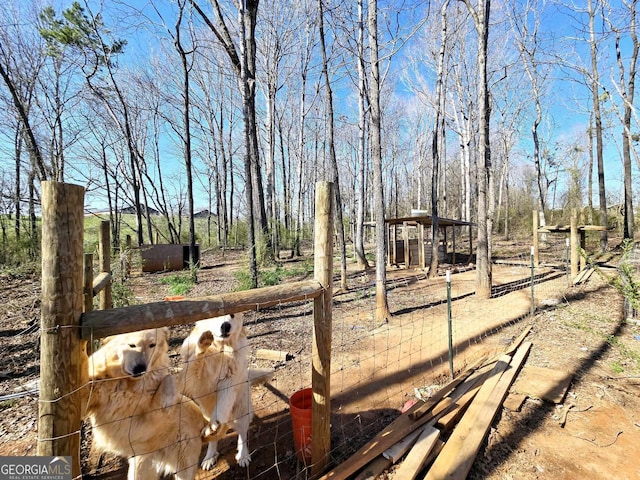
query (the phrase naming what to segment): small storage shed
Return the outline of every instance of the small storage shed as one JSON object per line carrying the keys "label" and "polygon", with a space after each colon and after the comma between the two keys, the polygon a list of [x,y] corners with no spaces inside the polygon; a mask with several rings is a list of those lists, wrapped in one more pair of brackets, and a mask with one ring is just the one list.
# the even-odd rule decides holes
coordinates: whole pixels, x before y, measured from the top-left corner
{"label": "small storage shed", "polygon": [[[404,268],[425,268],[430,264],[432,251],[430,230],[433,224],[433,216],[417,214],[409,217],[386,219],[388,246],[389,251],[387,257],[389,266],[397,266],[404,265]],[[473,249],[472,240],[472,231],[473,223],[464,221],[438,217],[437,221],[440,243],[438,247],[439,259],[443,263],[449,256],[449,241],[451,241],[451,263],[455,264],[461,260],[468,262],[472,256]],[[469,246],[468,254],[462,254],[456,250],[462,228],[468,228],[468,232],[464,237]]]}
{"label": "small storage shed", "polygon": [[[143,245],[139,248],[142,260],[142,272],[150,272],[182,270],[189,267],[189,254],[190,246],[187,244],[158,244],[154,245]],[[200,254],[199,245],[196,245],[196,263],[199,263]]]}

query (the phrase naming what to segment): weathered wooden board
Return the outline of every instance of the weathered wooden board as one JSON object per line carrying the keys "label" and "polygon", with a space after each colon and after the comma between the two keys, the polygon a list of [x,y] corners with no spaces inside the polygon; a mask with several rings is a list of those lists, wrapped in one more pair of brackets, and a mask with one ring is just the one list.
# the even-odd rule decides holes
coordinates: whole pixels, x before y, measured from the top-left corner
{"label": "weathered wooden board", "polygon": [[526,399],[527,395],[519,393],[513,392],[508,395],[503,404],[503,407],[509,410],[514,411],[519,411]]}
{"label": "weathered wooden board", "polygon": [[465,414],[454,430],[425,478],[427,480],[439,480],[446,479],[465,480],[494,417],[502,403],[514,379],[527,356],[532,343],[525,343],[516,352],[513,357],[505,356],[499,361],[487,380],[483,385]]}
{"label": "weathered wooden board", "polygon": [[539,398],[557,404],[563,401],[572,379],[572,375],[562,371],[548,368],[532,366],[527,365],[523,369],[514,384],[512,391],[521,394],[535,398]]}
{"label": "weathered wooden board", "polygon": [[433,427],[427,426],[422,433],[395,474],[397,478],[405,480],[413,480],[422,468],[429,455],[436,445],[441,432],[437,428]]}

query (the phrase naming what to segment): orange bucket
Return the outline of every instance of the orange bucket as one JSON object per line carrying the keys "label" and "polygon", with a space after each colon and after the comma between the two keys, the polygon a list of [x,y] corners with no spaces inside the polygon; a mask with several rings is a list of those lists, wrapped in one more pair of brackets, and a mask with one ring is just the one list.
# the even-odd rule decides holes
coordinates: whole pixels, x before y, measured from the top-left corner
{"label": "orange bucket", "polygon": [[307,388],[294,393],[290,398],[290,414],[292,419],[294,444],[298,459],[306,464],[311,463],[311,445],[312,433],[311,429],[312,423],[312,388]]}

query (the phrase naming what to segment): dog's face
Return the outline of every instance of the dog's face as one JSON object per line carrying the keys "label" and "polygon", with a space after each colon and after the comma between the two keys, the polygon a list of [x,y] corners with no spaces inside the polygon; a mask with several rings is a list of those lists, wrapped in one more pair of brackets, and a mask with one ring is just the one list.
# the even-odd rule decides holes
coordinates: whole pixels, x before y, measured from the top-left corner
{"label": "dog's face", "polygon": [[206,324],[213,335],[215,342],[225,344],[232,344],[241,334],[243,326],[243,317],[241,313],[238,313],[217,317],[205,320]]}
{"label": "dog's face", "polygon": [[107,349],[108,354],[106,360],[108,366],[115,370],[119,368],[123,376],[139,377],[148,372],[168,366],[168,344],[167,339],[169,331],[165,328],[158,328],[112,336],[104,339],[102,349]]}

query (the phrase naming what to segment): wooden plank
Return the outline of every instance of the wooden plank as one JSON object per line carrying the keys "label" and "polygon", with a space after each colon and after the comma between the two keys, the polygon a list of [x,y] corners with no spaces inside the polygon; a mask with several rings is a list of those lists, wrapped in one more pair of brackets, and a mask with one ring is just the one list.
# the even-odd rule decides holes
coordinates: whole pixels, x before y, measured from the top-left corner
{"label": "wooden plank", "polygon": [[391,447],[383,452],[382,456],[388,459],[393,465],[401,458],[411,449],[422,432],[426,427],[418,429],[411,433]]}
{"label": "wooden plank", "polygon": [[512,355],[521,345],[524,340],[531,330],[532,325],[528,325],[521,333],[507,348],[504,353],[504,354],[508,355]]}
{"label": "wooden plank", "polygon": [[562,371],[547,368],[532,366],[529,365],[524,367],[514,385],[513,390],[517,393],[529,396],[529,397],[538,398],[557,404],[563,401],[572,379],[572,375]]}
{"label": "wooden plank", "polygon": [[[455,402],[471,387],[464,382],[475,374],[480,375],[483,368],[490,366],[493,362],[486,363],[486,354],[477,361],[458,377],[443,387],[425,402],[418,402],[379,433],[351,457],[317,480],[338,479],[343,479],[354,473],[415,430],[429,421],[435,419],[434,424],[441,417],[456,407]],[[434,415],[436,404],[440,409],[440,404],[449,393],[453,395],[448,404],[446,410]],[[508,349],[513,349],[513,345],[519,345],[529,332],[531,327],[527,327]],[[465,384],[465,388],[459,387],[461,384]]]}
{"label": "wooden plank", "polygon": [[93,310],[93,299],[94,295],[93,290],[93,254],[89,253],[84,254],[83,272],[84,290],[83,288],[84,308],[84,312],[87,312]]}
{"label": "wooden plank", "polygon": [[578,275],[574,278],[573,283],[573,285],[576,285],[582,282],[585,278],[585,276],[590,275],[590,270],[594,270],[589,267],[585,269],[580,271]]}
{"label": "wooden plank", "polygon": [[146,329],[185,324],[212,317],[252,310],[267,308],[281,303],[313,299],[321,295],[324,290],[321,284],[316,280],[307,280],[269,287],[265,287],[244,291],[226,293],[212,296],[168,302],[164,301],[105,310],[99,310],[83,313],[81,321],[82,325],[81,332],[82,339],[86,340]]}
{"label": "wooden plank", "polygon": [[422,403],[419,402],[408,414],[411,419],[415,419],[427,412],[438,402],[443,398],[450,393],[471,376],[476,370],[482,366],[486,359],[486,355],[478,360],[458,377],[447,384],[439,390],[431,397]]}
{"label": "wooden plank", "polygon": [[287,361],[291,360],[295,357],[288,352],[266,349],[257,349],[255,354],[256,358],[260,359],[276,361]]}
{"label": "wooden plank", "polygon": [[528,396],[526,395],[515,392],[513,392],[508,395],[506,399],[503,403],[503,407],[509,410],[514,411],[519,411]]}
{"label": "wooden plank", "polygon": [[[453,404],[453,400],[448,397],[439,402],[431,411],[421,416],[414,420],[410,418],[407,413],[401,415],[366,444],[347,460],[318,479],[318,480],[339,479],[345,479],[354,473],[381,454],[387,449],[404,438],[406,436],[428,422],[433,426],[438,418],[446,413],[448,408]],[[407,412],[410,412],[420,404],[416,404]]]}
{"label": "wooden plank", "polygon": [[[106,287],[111,285],[112,276],[110,272],[100,272],[94,279],[92,283],[92,289],[93,297],[104,291]],[[105,298],[110,299],[110,295]]]}
{"label": "wooden plank", "polygon": [[448,479],[465,480],[490,426],[492,421],[518,371],[526,358],[531,347],[531,342],[522,345],[514,355],[513,359],[506,355],[496,364],[488,379],[483,385],[469,408],[453,432],[425,478],[427,480],[437,480]]}
{"label": "wooden plank", "polygon": [[353,480],[373,480],[375,479],[386,470],[392,466],[392,461],[381,455],[380,455],[367,465]]}
{"label": "wooden plank", "polygon": [[435,446],[441,432],[436,427],[426,426],[422,433],[396,473],[394,477],[404,480],[413,480],[422,468],[431,452]]}
{"label": "wooden plank", "polygon": [[[433,426],[439,418],[448,413],[452,408],[456,408],[455,402],[477,382],[488,366],[475,370],[471,369],[457,379],[451,382],[440,390],[425,402],[420,401],[414,405],[380,432],[370,441],[351,457],[320,478],[319,480],[336,479],[344,479],[351,475],[411,433],[426,424]],[[449,387],[452,383],[459,387],[452,391]],[[475,363],[481,365],[484,360],[484,357]],[[425,412],[424,407],[430,404],[430,410]],[[466,381],[457,381],[464,376]],[[416,411],[420,411],[420,415],[415,415]]]}
{"label": "wooden plank", "polygon": [[444,447],[445,443],[442,439],[438,439],[435,446],[432,450],[431,452],[424,463],[424,467],[426,467],[433,463],[434,461],[441,452]]}
{"label": "wooden plank", "polygon": [[104,285],[100,284],[98,290],[94,289],[94,295],[99,294],[99,309],[102,310],[114,307],[113,306],[111,280],[111,249],[110,226],[110,220],[103,220],[100,225],[98,250],[99,258],[99,272],[98,279],[103,274],[108,274],[109,278]]}
{"label": "wooden plank", "polygon": [[439,419],[436,426],[442,431],[445,432],[450,430],[455,426],[458,421],[464,414],[469,405],[480,389],[482,384],[478,384],[471,389],[455,402],[456,408],[451,410],[451,411]]}

